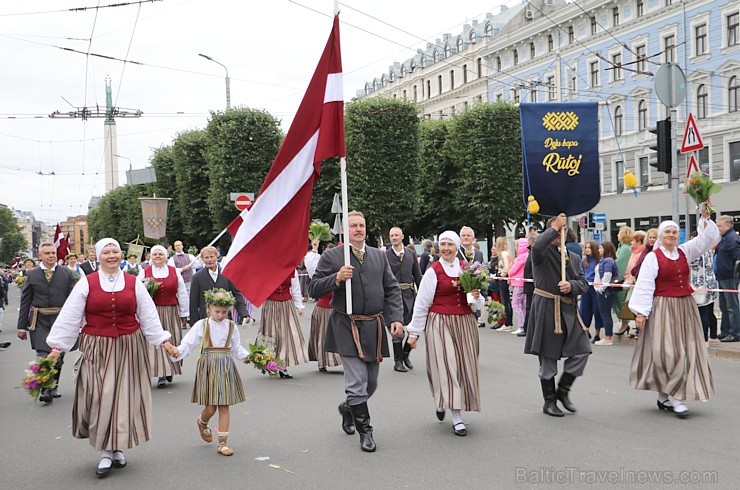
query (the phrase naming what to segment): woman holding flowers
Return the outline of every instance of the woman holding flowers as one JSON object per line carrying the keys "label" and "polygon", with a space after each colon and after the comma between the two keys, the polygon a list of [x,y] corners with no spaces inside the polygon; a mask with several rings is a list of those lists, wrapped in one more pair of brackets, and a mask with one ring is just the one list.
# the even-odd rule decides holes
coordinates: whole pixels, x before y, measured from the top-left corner
{"label": "woman holding flowers", "polygon": [[[152,267],[141,270],[138,277],[144,281],[159,283],[157,289],[147,288],[151,291],[155,290],[152,296],[163,328],[171,333],[173,344],[179,343],[182,337],[181,329],[186,325],[189,313],[189,298],[185,283],[182,277],[175,267],[167,265],[167,251],[162,245],[157,245],[151,248],[152,260]],[[154,346],[150,350],[151,377],[158,377],[157,388],[164,388],[167,382],[172,382],[174,374],[182,375],[181,362],[172,362],[164,349]]]}
{"label": "woman holding flowers", "polygon": [[220,288],[213,288],[204,293],[207,309],[208,317],[196,322],[177,347],[170,345],[166,348],[175,361],[179,361],[198,349],[200,353],[196,369],[196,376],[191,401],[205,406],[196,422],[201,438],[208,443],[212,442],[212,433],[208,426],[209,421],[218,410],[218,453],[225,456],[232,456],[233,450],[226,445],[229,433],[230,419],[229,406],[246,401],[242,381],[234,361],[243,362],[250,354],[241,344],[239,331],[234,322],[229,319],[229,310],[237,303],[231,292]]}
{"label": "woman holding flowers", "polygon": [[76,365],[77,372],[72,427],[74,438],[87,439],[100,454],[100,461],[95,473],[100,477],[107,476],[112,466],[119,468],[126,466],[123,450],[131,448],[149,440],[152,432],[151,388],[149,380],[149,368],[147,342],[159,346],[167,343],[171,335],[162,329],[154,303],[144,287],[132,276],[120,271],[122,254],[117,240],[104,238],[94,246],[101,265],[94,274],[82,276],[67,299],[47,338],[47,343],[53,348],[48,358],[57,359],[61,353],[71,350],[79,338],[79,349],[82,354]]}
{"label": "woman holding flowers", "polygon": [[479,343],[477,323],[473,310],[481,311],[484,301],[478,289],[472,289],[467,295],[461,285],[461,262],[455,257],[460,244],[460,237],[453,231],[445,231],[439,237],[440,260],[432,264],[425,273],[420,284],[411,323],[408,327],[409,334],[408,343],[415,349],[419,336],[426,335],[427,372],[431,390],[436,404],[436,416],[440,421],[444,419],[446,408],[451,410],[454,433],[460,436],[466,436],[466,429],[461,416],[461,411],[480,411],[480,399],[478,379],[478,365]]}
{"label": "woman holding flowers", "polygon": [[678,246],[679,228],[674,221],[663,221],[658,230],[658,239],[652,252],[647,255],[641,267],[629,305],[630,309],[636,314],[636,325],[641,331],[631,364],[630,383],[634,389],[658,391],[657,405],[659,409],[671,412],[684,419],[689,413],[683,401],[689,399],[707,401],[713,393],[713,381],[703,337],[701,319],[696,303],[692,297],[693,289],[690,283],[690,263],[708,251],[719,239],[719,231],[706,209],[710,203],[702,205],[697,237]]}

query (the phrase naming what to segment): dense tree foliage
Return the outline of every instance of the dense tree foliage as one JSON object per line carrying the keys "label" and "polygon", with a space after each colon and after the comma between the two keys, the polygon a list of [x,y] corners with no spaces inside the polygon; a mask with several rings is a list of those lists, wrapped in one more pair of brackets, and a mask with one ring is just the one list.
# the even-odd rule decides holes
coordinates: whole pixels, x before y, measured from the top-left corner
{"label": "dense tree foliage", "polygon": [[[171,201],[172,210],[169,215],[177,213],[182,226],[180,232],[174,239],[180,239],[187,245],[204,246],[203,240],[214,234],[214,228],[208,206],[208,197],[210,186],[208,167],[205,156],[209,141],[207,132],[203,130],[195,130],[178,134],[172,145],[172,152],[175,182],[176,186],[176,198]],[[175,233],[179,230],[172,228]]]}
{"label": "dense tree foliage", "polygon": [[145,185],[127,185],[119,187],[109,192],[102,197],[95,208],[89,212],[88,217],[89,234],[92,241],[107,237],[116,238],[121,244],[134,241],[138,237],[146,243],[152,244],[156,242],[143,238],[143,226],[141,208],[139,197],[151,196],[154,191],[154,184]]}
{"label": "dense tree foliage", "polygon": [[20,254],[22,250],[27,250],[28,245],[26,240],[22,233],[16,217],[9,208],[2,206],[0,210],[0,260],[8,264],[12,264],[14,258]]}

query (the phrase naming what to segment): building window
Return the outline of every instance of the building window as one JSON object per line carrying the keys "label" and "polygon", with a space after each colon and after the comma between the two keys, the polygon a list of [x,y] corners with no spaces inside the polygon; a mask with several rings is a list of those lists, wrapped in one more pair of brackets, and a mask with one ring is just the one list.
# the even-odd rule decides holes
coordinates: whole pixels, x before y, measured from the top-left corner
{"label": "building window", "polygon": [[729,144],[730,168],[730,181],[740,180],[740,142],[734,142]]}
{"label": "building window", "polygon": [[623,79],[622,60],[622,53],[612,55],[613,75],[613,81],[620,81]]}
{"label": "building window", "polygon": [[438,78],[438,94],[442,94],[443,83],[442,80],[442,75],[439,75]]}
{"label": "building window", "polygon": [[467,83],[467,66],[465,63],[462,67],[463,80],[463,84]]}
{"label": "building window", "polygon": [[733,76],[729,79],[728,90],[728,112],[737,112],[740,100],[739,97],[739,92],[740,86],[738,83],[738,76]]}
{"label": "building window", "polygon": [[535,81],[531,81],[533,82],[530,82],[530,93],[529,102],[533,103],[537,102],[537,86]]}
{"label": "building window", "polygon": [[449,58],[451,54],[451,48],[449,44],[449,43],[445,45],[444,51],[444,55],[445,59]]}
{"label": "building window", "polygon": [[672,0],[665,0],[664,5],[665,6],[667,7],[672,5]]}
{"label": "building window", "polygon": [[571,44],[575,41],[575,37],[574,30],[573,26],[569,26],[568,29],[568,40],[569,44]]}
{"label": "building window", "polygon": [[404,90],[402,92],[402,99],[405,101],[407,98],[407,92],[408,91]]}
{"label": "building window", "polygon": [[496,69],[497,71],[501,71],[502,65],[502,60],[500,56],[496,57]]}
{"label": "building window", "polygon": [[496,102],[502,102],[502,94],[496,94],[496,99],[495,97]]}
{"label": "building window", "polygon": [[491,37],[492,35],[493,28],[491,24],[487,24],[485,28],[485,35]]}
{"label": "building window", "polygon": [[668,63],[675,61],[675,35],[670,35],[664,38],[664,61]]}
{"label": "building window", "polygon": [[705,54],[707,51],[707,24],[702,24],[695,27],[695,55],[698,56]]}
{"label": "building window", "polygon": [[454,70],[451,70],[450,73],[450,90],[453,90],[455,87],[455,83]]}
{"label": "building window", "polygon": [[433,52],[433,62],[436,63],[439,61],[439,51],[435,49]]}
{"label": "building window", "polygon": [[385,74],[381,76],[381,87],[385,87],[387,84],[387,78]]}
{"label": "building window", "polygon": [[622,136],[624,127],[623,124],[623,114],[621,106],[616,106],[614,113],[614,120],[615,132],[617,136]]}
{"label": "building window", "polygon": [[378,86],[379,87],[377,79],[376,78],[373,82],[373,91],[374,91],[378,90]]}
{"label": "building window", "polygon": [[469,39],[471,44],[475,44],[477,41],[477,36],[475,32],[476,31],[471,31]]}
{"label": "building window", "polygon": [[483,71],[482,58],[478,58],[477,61],[477,77],[480,78],[483,76]]}
{"label": "building window", "polygon": [[614,162],[614,173],[616,176],[616,191],[619,195],[624,192],[624,184],[623,163],[622,159]]}
{"label": "building window", "polygon": [[599,86],[599,65],[598,61],[594,61],[590,63],[590,77],[591,87],[595,87]]}
{"label": "building window", "polygon": [[468,111],[467,110],[469,106],[469,102],[468,101],[464,101],[463,105],[464,111]]}
{"label": "building window", "polygon": [[636,67],[639,72],[643,73],[647,71],[646,45],[640,45],[635,48],[635,50],[637,57],[636,63]]}
{"label": "building window", "polygon": [[427,84],[426,88],[427,94],[427,98],[431,98],[431,81],[429,80],[427,80],[426,84]]}
{"label": "building window", "polygon": [[556,100],[556,96],[555,77],[553,76],[549,76],[546,80],[547,85],[548,89],[548,101],[552,101]]}
{"label": "building window", "polygon": [[518,50],[514,49],[513,52],[513,65],[518,65],[519,59],[518,54]]}
{"label": "building window", "polygon": [[397,99],[397,94],[394,93],[392,96],[393,99]]}
{"label": "building window", "polygon": [[740,44],[740,13],[736,12],[727,16],[727,40],[728,46],[734,46]]}
{"label": "building window", "polygon": [[571,94],[571,98],[576,96],[577,88],[577,77],[575,72],[571,72],[568,81],[569,87],[568,87]]}
{"label": "building window", "polygon": [[536,55],[536,50],[534,42],[531,42],[530,45],[530,59],[533,59]]}
{"label": "building window", "polygon": [[594,35],[597,33],[597,27],[598,25],[597,20],[595,16],[591,16],[590,19],[591,30],[591,34]]}
{"label": "building window", "polygon": [[702,84],[697,88],[696,99],[696,103],[697,117],[700,119],[707,117],[708,101],[708,93],[706,85]]}
{"label": "building window", "polygon": [[418,93],[417,87],[415,84],[412,89],[414,103],[415,102],[417,101]]}
{"label": "building window", "polygon": [[649,170],[650,168],[648,162],[648,157],[640,157],[638,160],[640,176],[640,185],[643,190],[648,187],[649,183]]}
{"label": "building window", "polygon": [[513,88],[512,91],[512,98],[514,103],[517,104],[520,102],[519,90],[517,88]]}
{"label": "building window", "polygon": [[548,35],[547,40],[547,46],[548,52],[551,52],[554,48],[554,44],[553,37],[552,35]]}
{"label": "building window", "polygon": [[457,40],[457,52],[459,53],[463,51],[464,47],[464,42],[461,36]]}
{"label": "building window", "polygon": [[644,14],[644,4],[643,0],[637,0],[636,5],[636,17],[642,17]]}
{"label": "building window", "polygon": [[705,147],[698,151],[698,160],[699,170],[706,175],[710,175],[709,154],[709,147],[705,145]]}
{"label": "building window", "polygon": [[451,109],[451,115],[453,118],[456,114],[456,110],[455,106],[452,106]]}
{"label": "building window", "polygon": [[619,7],[616,7],[612,8],[612,18],[613,22],[612,23],[613,27],[615,27],[619,26],[619,19],[620,21],[619,14]]}
{"label": "building window", "polygon": [[638,130],[643,131],[647,129],[647,103],[645,99],[641,99],[638,104]]}
{"label": "building window", "polygon": [[410,71],[413,72],[416,68],[416,63],[413,61],[411,61],[410,66]]}
{"label": "building window", "polygon": [[405,65],[402,65],[400,69],[400,76],[403,77],[406,75],[406,69]]}
{"label": "building window", "polygon": [[389,73],[388,81],[393,82],[395,79],[394,71],[392,69]]}

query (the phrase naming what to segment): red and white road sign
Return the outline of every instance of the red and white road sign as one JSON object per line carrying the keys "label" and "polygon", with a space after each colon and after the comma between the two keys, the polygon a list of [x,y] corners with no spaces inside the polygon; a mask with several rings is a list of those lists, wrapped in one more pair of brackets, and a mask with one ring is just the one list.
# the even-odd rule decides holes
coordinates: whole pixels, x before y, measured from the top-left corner
{"label": "red and white road sign", "polygon": [[682,153],[688,153],[694,151],[704,149],[704,144],[702,139],[695,119],[692,113],[689,113],[689,116],[687,120],[680,151]]}
{"label": "red and white road sign", "polygon": [[692,155],[694,154],[690,155],[689,161],[687,169],[686,179],[688,180],[690,177],[692,173],[697,172],[699,171],[699,167],[696,159],[694,155]]}
{"label": "red and white road sign", "polygon": [[236,208],[240,211],[248,210],[253,203],[251,199],[246,194],[242,194],[236,197],[235,204]]}

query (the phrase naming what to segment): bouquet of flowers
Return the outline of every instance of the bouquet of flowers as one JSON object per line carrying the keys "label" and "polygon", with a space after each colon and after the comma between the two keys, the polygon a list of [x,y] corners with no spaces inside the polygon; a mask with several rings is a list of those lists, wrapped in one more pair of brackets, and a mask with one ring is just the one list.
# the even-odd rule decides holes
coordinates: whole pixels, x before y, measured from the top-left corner
{"label": "bouquet of flowers", "polygon": [[134,268],[128,268],[125,272],[134,276],[138,276],[138,270]]}
{"label": "bouquet of flowers", "polygon": [[258,336],[254,344],[249,344],[250,353],[245,360],[245,363],[250,363],[254,365],[255,369],[259,370],[262,374],[266,374],[272,377],[278,376],[280,371],[285,371],[285,362],[276,356],[274,339],[261,335]]}
{"label": "bouquet of flowers", "polygon": [[310,223],[309,229],[309,239],[312,243],[314,240],[323,241],[329,241],[332,239],[331,234],[331,230],[328,224],[324,223],[319,220],[315,220]]}
{"label": "bouquet of flowers", "polygon": [[48,358],[42,358],[35,361],[30,362],[27,369],[25,371],[26,375],[22,381],[22,386],[27,393],[35,399],[38,398],[42,389],[53,389],[56,385],[56,381],[53,376],[58,372],[54,367],[55,361]]}
{"label": "bouquet of flowers", "polygon": [[19,274],[19,275],[15,277],[15,284],[21,289],[24,287],[26,278],[22,275]]}
{"label": "bouquet of flowers", "polygon": [[487,322],[496,325],[500,319],[504,317],[505,312],[505,308],[503,304],[499,302],[491,300],[487,305],[487,309],[488,313]]}
{"label": "bouquet of flowers", "polygon": [[81,276],[78,272],[74,271],[73,270],[73,275],[76,281],[79,281],[81,277]]}
{"label": "bouquet of flowers", "polygon": [[[707,201],[711,195],[715,194],[721,191],[722,187],[712,181],[709,177],[704,175],[700,172],[696,171],[691,174],[686,186],[686,191],[695,201],[697,205],[699,205]],[[713,214],[717,211],[713,207],[708,205],[706,209],[709,214]]]}
{"label": "bouquet of flowers", "polygon": [[144,280],[144,284],[150,296],[153,297],[159,288],[160,287],[160,283],[156,281],[153,277],[149,277]]}
{"label": "bouquet of flowers", "polygon": [[463,272],[458,279],[458,283],[463,289],[466,294],[471,292],[476,289],[482,291],[486,291],[488,287],[487,271],[484,265],[476,261],[469,265],[463,261],[461,267]]}
{"label": "bouquet of flowers", "polygon": [[187,253],[189,254],[197,257],[199,252],[199,250],[196,246],[192,245],[188,248]]}

